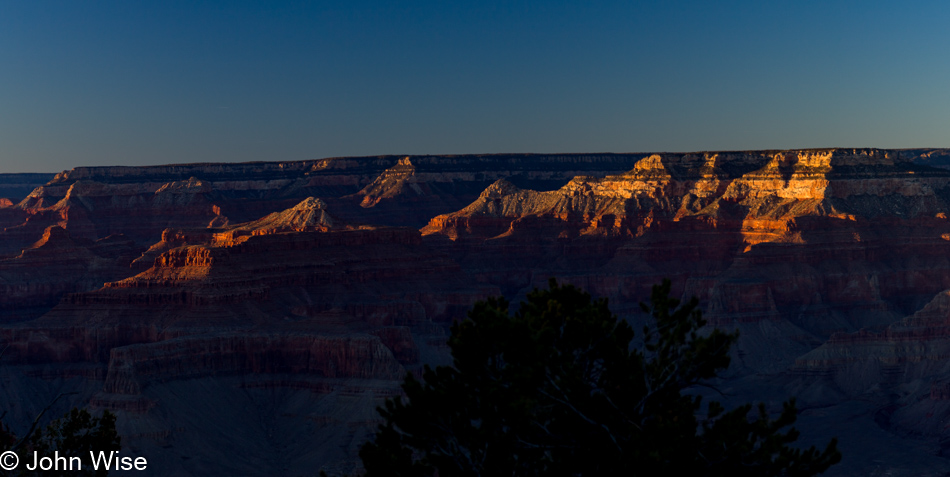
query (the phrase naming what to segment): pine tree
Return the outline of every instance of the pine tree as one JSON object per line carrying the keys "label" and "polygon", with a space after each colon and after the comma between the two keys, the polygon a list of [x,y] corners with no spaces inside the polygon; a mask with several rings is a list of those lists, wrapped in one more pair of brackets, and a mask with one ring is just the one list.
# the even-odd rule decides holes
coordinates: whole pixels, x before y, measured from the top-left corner
{"label": "pine tree", "polygon": [[655,319],[655,326],[644,329],[643,346],[633,347],[634,329],[611,313],[605,299],[598,300],[570,285],[560,286],[552,279],[548,290],[535,290],[512,316],[506,300],[497,297],[476,304],[465,321],[453,325],[449,341],[454,365],[425,369],[421,381],[409,374],[403,384],[406,399],[390,399],[379,411],[385,420],[373,440],[360,451],[368,476],[503,476],[652,475],[809,476],[821,473],[841,459],[834,438],[824,450],[791,448],[799,433],[789,426],[797,419],[794,400],[787,401],[780,416],[773,421],[762,404],[754,414],[751,403],[728,411],[717,401],[703,407],[701,397],[687,391],[710,380],[729,366],[729,349],[739,336],[716,329],[700,334],[704,323],[696,298],[684,304],[669,297],[670,281],[654,286],[650,305],[641,305]]}
{"label": "pine tree", "polygon": [[[46,476],[106,476],[109,470],[101,468],[95,471],[90,458],[90,451],[99,452],[119,451],[121,441],[115,427],[116,416],[107,410],[99,417],[92,416],[86,409],[73,408],[61,418],[52,421],[43,429],[37,429],[36,424],[44,413],[41,413],[26,434],[18,438],[11,430],[0,422],[0,451],[13,451],[19,455],[19,465],[14,469],[4,471],[0,469],[0,475],[21,476],[41,475]],[[81,461],[81,470],[28,470],[25,465],[32,460],[33,451],[40,456],[53,456],[55,452],[64,457],[79,457]]]}

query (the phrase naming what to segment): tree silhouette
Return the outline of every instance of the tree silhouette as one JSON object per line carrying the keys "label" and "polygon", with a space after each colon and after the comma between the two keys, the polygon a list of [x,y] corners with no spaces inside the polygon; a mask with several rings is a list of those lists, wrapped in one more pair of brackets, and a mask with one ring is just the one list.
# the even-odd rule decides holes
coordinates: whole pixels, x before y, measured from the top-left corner
{"label": "tree silhouette", "polygon": [[[47,412],[63,397],[74,393],[61,393],[47,404],[37,415],[23,435],[18,436],[3,422],[6,412],[0,413],[0,452],[13,451],[19,455],[19,464],[15,469],[5,470],[0,468],[0,476],[23,476],[34,475],[55,476],[59,475],[80,476],[105,476],[109,471],[104,469],[94,470],[89,455],[89,451],[120,451],[120,440],[115,427],[116,416],[106,409],[99,418],[92,416],[87,410],[74,408],[59,419],[53,420],[43,429],[39,424]],[[38,469],[32,472],[26,469],[26,463],[32,461],[27,458],[35,451],[41,456],[53,456],[55,451],[65,457],[80,457],[83,468],[79,471],[43,471]],[[0,351],[0,360],[9,347],[5,345]]]}
{"label": "tree silhouette", "polygon": [[[16,469],[4,472],[0,470],[0,475],[31,476],[105,476],[109,473],[106,468],[94,469],[89,452],[110,451],[120,451],[120,440],[115,427],[116,416],[107,410],[99,417],[92,416],[86,409],[73,408],[61,418],[52,421],[43,429],[35,429],[35,423],[26,434],[18,439],[12,432],[0,423],[0,451],[14,450],[19,456],[19,464]],[[28,470],[25,463],[32,462],[33,452],[37,452],[39,456],[53,456],[55,452],[64,457],[79,457],[81,461],[81,470]]]}
{"label": "tree silhouette", "polygon": [[409,374],[402,385],[406,398],[389,400],[379,410],[384,420],[373,441],[363,446],[360,453],[368,476],[499,476],[652,475],[807,476],[819,474],[841,459],[834,438],[821,453],[814,447],[804,450],[790,447],[799,434],[791,425],[796,419],[794,400],[786,402],[780,416],[773,421],[762,404],[754,414],[750,403],[727,412],[719,402],[710,402],[702,412],[702,397],[683,392],[705,383],[729,365],[729,348],[738,337],[717,329],[699,334],[705,324],[695,298],[683,305],[669,296],[670,281],[654,286],[650,305],[641,306],[655,318],[655,326],[644,329],[643,346],[633,348],[634,329],[611,313],[605,299],[595,300],[572,285],[560,286],[552,279],[548,290],[535,290],[512,316],[503,297],[477,303],[465,321],[453,325],[449,343],[454,361],[452,367],[425,368],[421,382]]}

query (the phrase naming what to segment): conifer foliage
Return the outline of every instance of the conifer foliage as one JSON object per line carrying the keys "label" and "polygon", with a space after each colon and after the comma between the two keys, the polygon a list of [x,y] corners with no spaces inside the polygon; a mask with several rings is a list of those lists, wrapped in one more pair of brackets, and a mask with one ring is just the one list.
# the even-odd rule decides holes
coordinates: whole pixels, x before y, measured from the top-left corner
{"label": "conifer foliage", "polygon": [[[5,471],[0,470],[0,476],[43,476],[50,477],[65,476],[102,477],[108,475],[108,470],[103,467],[96,470],[92,464],[90,452],[100,452],[119,451],[121,447],[121,439],[117,434],[115,426],[116,416],[107,410],[99,417],[92,415],[85,409],[74,408],[61,418],[52,421],[45,428],[31,429],[19,439],[0,422],[0,451],[11,450],[19,454],[19,464],[16,469]],[[28,470],[26,464],[33,461],[33,452],[40,456],[80,457],[81,461],[81,469],[64,470],[60,469],[43,470],[38,468],[32,471]]]}
{"label": "conifer foliage", "polygon": [[611,313],[605,299],[593,300],[590,295],[571,285],[559,286],[552,278],[549,288],[532,292],[513,315],[503,297],[477,303],[465,321],[453,325],[449,341],[454,365],[425,369],[421,381],[409,374],[402,385],[406,398],[389,399],[380,411],[384,420],[374,441],[363,446],[360,453],[368,476],[505,476],[650,475],[808,476],[820,473],[841,459],[833,439],[824,450],[794,448],[796,409],[792,399],[776,419],[771,419],[763,404],[754,413],[751,403],[728,411],[716,401],[704,406],[700,397],[684,392],[713,378],[729,365],[729,349],[738,336],[720,331],[698,332],[705,325],[696,298],[684,304],[670,297],[670,281],[654,286],[650,305],[641,306],[655,318],[655,326],[645,328],[641,346],[632,346],[634,329]]}

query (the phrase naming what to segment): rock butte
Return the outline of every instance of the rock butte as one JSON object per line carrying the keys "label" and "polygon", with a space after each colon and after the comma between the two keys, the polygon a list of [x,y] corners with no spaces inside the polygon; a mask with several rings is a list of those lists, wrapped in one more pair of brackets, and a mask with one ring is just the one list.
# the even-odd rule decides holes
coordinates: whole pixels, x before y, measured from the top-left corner
{"label": "rock butte", "polygon": [[[950,150],[821,149],[813,150],[641,154],[390,156],[287,162],[83,168],[62,172],[24,197],[0,202],[0,342],[6,347],[3,409],[14,424],[26,422],[58,392],[79,390],[69,403],[118,411],[123,442],[169,473],[262,474],[357,469],[357,447],[372,433],[381,400],[398,394],[402,376],[427,364],[447,364],[446,332],[477,300],[503,293],[515,302],[553,276],[609,298],[613,311],[636,323],[645,323],[638,304],[659,279],[671,277],[677,294],[699,296],[711,323],[741,333],[729,381],[742,401],[756,398],[741,389],[771,389],[778,395],[798,394],[805,406],[843,406],[858,399],[877,407],[854,418],[880,431],[917,435],[914,473],[935,462],[948,431],[940,424],[950,418],[950,220]],[[842,470],[864,474],[873,464],[846,456]],[[0,177],[0,185],[25,183],[38,178]]]}

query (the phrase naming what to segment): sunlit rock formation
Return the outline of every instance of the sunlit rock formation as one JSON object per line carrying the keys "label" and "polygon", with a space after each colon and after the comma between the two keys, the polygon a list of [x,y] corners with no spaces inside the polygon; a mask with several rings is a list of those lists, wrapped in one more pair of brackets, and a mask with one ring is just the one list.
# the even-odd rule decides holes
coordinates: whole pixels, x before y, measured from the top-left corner
{"label": "sunlit rock formation", "polygon": [[[82,168],[66,171],[15,201],[0,201],[0,349],[4,349],[3,402],[16,402],[7,419],[26,423],[59,392],[80,392],[62,403],[116,410],[125,443],[174,474],[308,474],[322,467],[352,473],[358,448],[379,421],[375,408],[384,398],[398,395],[400,378],[429,364],[448,364],[447,331],[478,299],[503,293],[514,303],[553,276],[609,298],[611,309],[638,326],[649,323],[638,307],[654,283],[671,277],[676,295],[697,296],[713,325],[742,333],[724,390],[777,389],[775,396],[799,395],[807,415],[863,403],[848,419],[879,431],[928,436],[922,447],[938,449],[950,411],[950,370],[944,365],[950,316],[950,155],[944,150],[821,149],[813,150],[641,154],[390,156],[287,162]],[[280,457],[283,467],[254,468],[266,455]],[[201,465],[225,454],[237,456],[216,470]]]}

